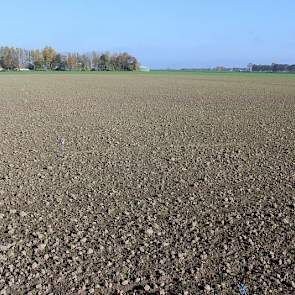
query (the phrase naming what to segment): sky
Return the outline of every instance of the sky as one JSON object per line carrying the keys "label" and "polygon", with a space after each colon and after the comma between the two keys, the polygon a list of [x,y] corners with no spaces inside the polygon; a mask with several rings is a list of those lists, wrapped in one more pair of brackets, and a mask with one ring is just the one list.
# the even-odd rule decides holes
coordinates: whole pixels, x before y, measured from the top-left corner
{"label": "sky", "polygon": [[116,52],[126,51],[136,56],[142,64],[154,69],[193,68],[222,66],[245,66],[250,62],[260,64],[268,64],[273,62],[295,64],[295,0],[147,0],[38,0],[1,1],[0,32],[0,46],[10,46],[26,48],[41,48],[49,44],[62,52],[72,51],[79,52],[88,52],[94,50]]}

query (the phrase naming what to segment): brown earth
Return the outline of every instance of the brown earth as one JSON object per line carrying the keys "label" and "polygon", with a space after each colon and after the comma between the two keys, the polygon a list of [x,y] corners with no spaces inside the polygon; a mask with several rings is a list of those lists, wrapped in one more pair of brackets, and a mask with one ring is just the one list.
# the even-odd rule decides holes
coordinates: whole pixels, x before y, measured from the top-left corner
{"label": "brown earth", "polygon": [[44,74],[20,75],[2,74],[0,81],[0,294],[240,294],[239,285],[244,283],[249,294],[295,294],[295,81],[293,77],[217,76],[104,74],[98,75]]}

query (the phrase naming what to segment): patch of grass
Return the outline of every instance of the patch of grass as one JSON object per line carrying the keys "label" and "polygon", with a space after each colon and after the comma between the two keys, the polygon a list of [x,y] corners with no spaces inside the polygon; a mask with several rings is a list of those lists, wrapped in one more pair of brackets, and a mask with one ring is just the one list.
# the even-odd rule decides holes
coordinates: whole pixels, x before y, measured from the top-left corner
{"label": "patch of grass", "polygon": [[127,72],[119,71],[36,71],[18,72],[14,71],[4,72],[0,72],[0,76],[9,75],[91,75],[114,76],[131,76],[137,75],[151,77],[175,76],[179,76],[184,77],[184,76],[191,77],[205,77],[234,78],[232,77],[241,78],[288,78],[295,79],[295,73],[261,73],[257,72],[253,73],[247,72],[221,72],[209,71],[211,72],[203,71],[196,71],[166,70],[153,70],[149,72],[134,71],[136,72],[126,71]]}

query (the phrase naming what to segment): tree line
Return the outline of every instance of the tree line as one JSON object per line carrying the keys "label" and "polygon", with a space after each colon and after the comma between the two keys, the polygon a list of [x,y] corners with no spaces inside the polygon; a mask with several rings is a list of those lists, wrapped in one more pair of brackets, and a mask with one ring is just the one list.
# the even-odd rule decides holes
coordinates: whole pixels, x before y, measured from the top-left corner
{"label": "tree line", "polygon": [[256,72],[295,72],[295,64],[291,65],[285,64],[279,64],[273,63],[270,65],[264,65],[250,64],[250,67],[251,71]]}
{"label": "tree line", "polygon": [[18,70],[22,69],[37,70],[59,70],[63,71],[67,70],[98,71],[134,71],[139,69],[139,61],[133,56],[125,52],[124,53],[112,54],[108,52],[100,53],[97,50],[90,53],[60,53],[52,47],[47,46],[42,49],[35,49],[29,50],[21,48],[7,47],[0,47],[0,66],[5,70]]}

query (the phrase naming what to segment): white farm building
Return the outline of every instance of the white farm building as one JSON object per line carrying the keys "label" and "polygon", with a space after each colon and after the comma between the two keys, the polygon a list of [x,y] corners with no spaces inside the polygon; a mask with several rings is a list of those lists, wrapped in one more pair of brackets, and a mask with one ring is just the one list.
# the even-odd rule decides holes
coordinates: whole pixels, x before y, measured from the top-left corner
{"label": "white farm building", "polygon": [[146,66],[140,66],[139,70],[143,72],[148,72],[151,70]]}

